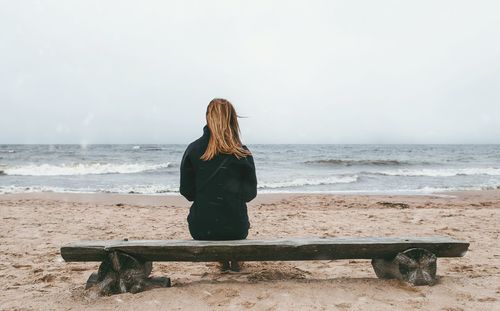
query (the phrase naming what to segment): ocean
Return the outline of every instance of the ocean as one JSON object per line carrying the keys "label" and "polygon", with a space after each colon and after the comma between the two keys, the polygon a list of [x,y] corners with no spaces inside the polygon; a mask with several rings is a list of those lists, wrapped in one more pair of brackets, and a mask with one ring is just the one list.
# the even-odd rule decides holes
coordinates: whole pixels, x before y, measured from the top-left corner
{"label": "ocean", "polygon": [[[500,189],[500,145],[314,145],[256,144],[248,146],[254,155],[258,180],[258,192],[263,193],[328,193],[351,194],[426,194],[445,191],[493,189]],[[0,193],[49,192],[108,193],[167,194],[178,195],[180,160],[187,145],[167,144],[163,145],[0,145]]]}

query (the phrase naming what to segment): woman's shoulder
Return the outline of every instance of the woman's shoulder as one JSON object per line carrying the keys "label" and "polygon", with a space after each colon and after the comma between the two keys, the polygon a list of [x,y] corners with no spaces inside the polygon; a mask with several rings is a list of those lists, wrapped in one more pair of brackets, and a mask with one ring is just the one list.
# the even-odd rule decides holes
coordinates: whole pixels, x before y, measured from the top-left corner
{"label": "woman's shoulder", "polygon": [[[251,153],[250,154],[245,156],[239,157],[239,158],[234,155],[232,155],[233,161],[238,164],[241,165],[248,166],[252,164],[253,162],[253,157]],[[242,148],[248,151],[250,151],[248,147],[246,145],[242,145]]]}
{"label": "woman's shoulder", "polygon": [[252,157],[252,153],[248,147],[248,146],[243,144],[242,147],[243,149],[249,152],[250,153],[246,156],[248,157]]}
{"label": "woman's shoulder", "polygon": [[193,152],[198,152],[198,153],[203,150],[203,153],[207,146],[207,141],[203,138],[205,137],[201,137],[197,139],[189,144],[188,145],[186,149],[186,150],[188,153]]}

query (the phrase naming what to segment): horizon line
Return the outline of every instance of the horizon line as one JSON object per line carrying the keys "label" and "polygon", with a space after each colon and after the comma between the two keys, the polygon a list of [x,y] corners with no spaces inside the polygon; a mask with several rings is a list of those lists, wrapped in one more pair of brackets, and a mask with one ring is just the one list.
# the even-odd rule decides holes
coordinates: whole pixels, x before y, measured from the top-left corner
{"label": "horizon line", "polygon": [[[494,143],[487,142],[483,143],[248,143],[243,145],[500,145],[500,142]],[[187,145],[192,142],[188,142],[186,143],[0,143],[0,146],[15,145],[48,145],[46,146],[55,145],[75,145],[82,146],[105,145],[130,145],[134,146],[147,145]]]}

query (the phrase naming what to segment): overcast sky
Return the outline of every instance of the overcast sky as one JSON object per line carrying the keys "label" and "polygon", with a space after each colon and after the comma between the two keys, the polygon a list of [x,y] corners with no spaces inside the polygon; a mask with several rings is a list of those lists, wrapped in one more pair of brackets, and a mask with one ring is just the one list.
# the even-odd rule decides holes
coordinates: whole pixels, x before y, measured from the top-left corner
{"label": "overcast sky", "polygon": [[213,97],[228,98],[235,106],[239,114],[249,118],[240,119],[243,139],[246,144],[261,143],[500,143],[500,1],[289,1],[132,1],[116,0],[46,1],[0,0],[0,143],[187,143],[201,135],[206,106]]}

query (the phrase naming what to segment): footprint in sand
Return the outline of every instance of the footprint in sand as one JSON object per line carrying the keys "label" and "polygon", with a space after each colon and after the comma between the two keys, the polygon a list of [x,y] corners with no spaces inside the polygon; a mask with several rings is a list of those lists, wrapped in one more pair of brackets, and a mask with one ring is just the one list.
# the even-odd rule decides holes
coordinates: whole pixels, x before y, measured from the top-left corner
{"label": "footprint in sand", "polygon": [[14,264],[11,266],[17,269],[22,269],[26,268],[28,269],[32,268],[32,265],[26,264]]}
{"label": "footprint in sand", "polygon": [[335,304],[335,308],[336,307],[341,310],[351,310],[351,306],[353,306],[349,303],[338,303],[340,304]]}
{"label": "footprint in sand", "polygon": [[236,290],[232,288],[221,288],[217,289],[212,292],[207,291],[203,292],[206,294],[205,300],[211,305],[223,306],[228,304],[232,301],[231,300],[239,296],[239,291]]}
{"label": "footprint in sand", "polygon": [[51,274],[47,274],[38,279],[38,281],[47,283],[52,282],[55,280],[55,276]]}
{"label": "footprint in sand", "polygon": [[494,297],[480,297],[482,298],[478,298],[477,301],[482,302],[494,302],[498,300]]}
{"label": "footprint in sand", "polygon": [[256,303],[248,301],[244,301],[246,302],[242,302],[241,305],[246,308],[248,309],[253,307],[253,305],[254,307]]}

